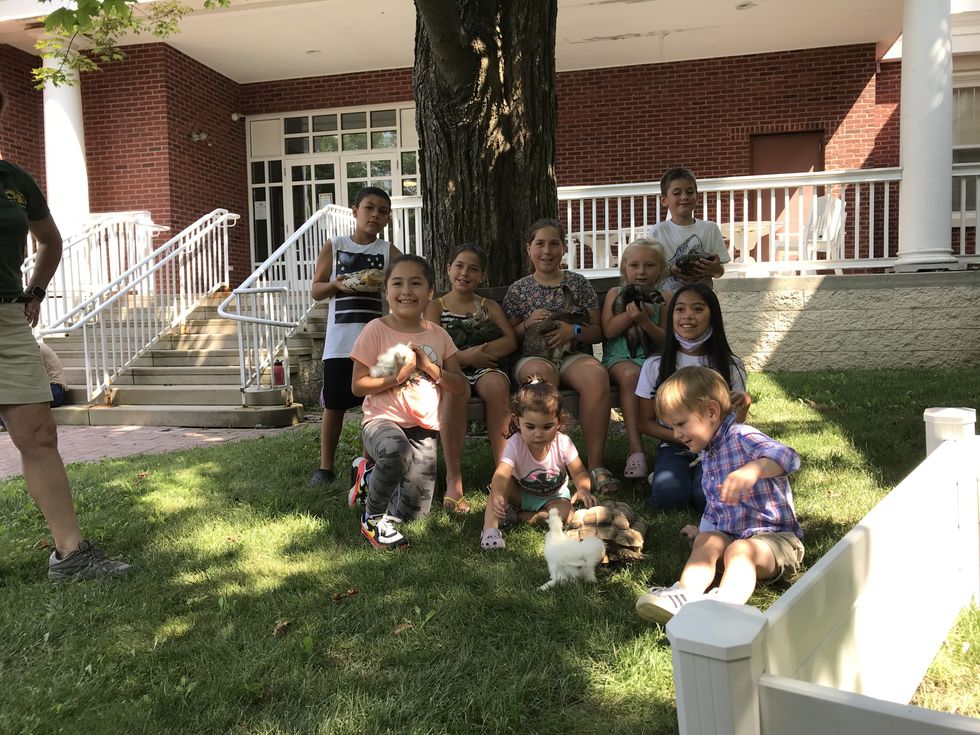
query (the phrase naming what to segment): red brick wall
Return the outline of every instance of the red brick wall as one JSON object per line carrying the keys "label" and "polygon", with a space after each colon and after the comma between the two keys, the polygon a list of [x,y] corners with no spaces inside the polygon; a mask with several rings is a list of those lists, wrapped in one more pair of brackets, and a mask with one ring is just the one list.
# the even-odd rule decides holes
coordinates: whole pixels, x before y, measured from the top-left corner
{"label": "red brick wall", "polygon": [[[244,126],[229,119],[232,112],[240,111],[239,85],[162,43],[127,47],[125,60],[105,65],[101,72],[82,76],[83,109],[92,211],[148,210],[156,223],[171,227],[171,234],[157,238],[160,243],[218,206],[243,216],[231,233],[232,281],[237,284],[250,273],[246,200],[247,177]],[[192,142],[191,132],[208,132],[207,141]]]}
{"label": "red brick wall", "polygon": [[[218,206],[242,216],[237,225],[229,231],[229,255],[232,281],[235,286],[251,274],[251,258],[249,250],[245,122],[231,120],[231,113],[241,112],[240,86],[236,83],[167,46],[167,137],[170,181],[174,182],[169,193],[173,228],[183,228]],[[208,136],[205,141],[194,142],[190,138],[191,132],[205,132]]]}
{"label": "red brick wall", "polygon": [[[558,77],[559,121],[557,135],[557,177],[561,186],[654,181],[671,165],[686,165],[702,177],[749,174],[750,135],[824,130],[826,169],[897,165],[897,96],[890,95],[898,73],[888,69],[884,100],[878,95],[874,44],[561,73]],[[893,117],[896,148],[877,146],[880,133],[887,131]]]}
{"label": "red brick wall", "polygon": [[261,114],[300,110],[380,104],[413,100],[412,69],[406,68],[318,77],[313,77],[247,84],[242,85],[242,101],[246,114]]}
{"label": "red brick wall", "polygon": [[45,182],[43,107],[43,94],[34,88],[30,71],[41,64],[40,58],[24,52],[5,44],[0,44],[0,84],[6,95],[6,107],[0,122],[0,158],[9,159],[31,174],[43,190]]}

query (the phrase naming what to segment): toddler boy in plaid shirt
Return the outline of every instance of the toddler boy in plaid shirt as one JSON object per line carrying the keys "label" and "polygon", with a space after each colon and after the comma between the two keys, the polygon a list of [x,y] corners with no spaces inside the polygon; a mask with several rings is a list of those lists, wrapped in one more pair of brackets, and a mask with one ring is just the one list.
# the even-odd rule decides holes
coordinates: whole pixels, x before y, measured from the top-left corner
{"label": "toddler boy in plaid shirt", "polygon": [[[804,553],[801,528],[795,516],[787,475],[799,469],[800,459],[795,451],[747,425],[737,423],[731,409],[728,386],[717,371],[697,366],[679,369],[657,389],[657,415],[672,427],[676,439],[694,453],[702,452],[702,485],[707,504],[693,548],[679,581],[670,587],[655,587],[639,598],[635,606],[640,617],[664,624],[686,603],[706,597],[743,605],[752,594],[758,581],[769,583],[793,576],[799,569]],[[705,593],[713,583],[719,561],[725,568],[719,586]]]}

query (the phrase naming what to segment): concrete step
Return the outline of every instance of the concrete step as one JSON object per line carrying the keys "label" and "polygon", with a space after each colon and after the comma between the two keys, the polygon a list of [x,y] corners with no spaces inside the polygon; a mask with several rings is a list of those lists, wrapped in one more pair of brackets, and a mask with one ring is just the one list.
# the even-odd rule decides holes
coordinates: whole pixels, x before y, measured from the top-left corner
{"label": "concrete step", "polygon": [[154,349],[147,351],[133,365],[146,367],[153,366],[159,367],[170,366],[230,366],[239,367],[239,354],[237,349],[226,349],[194,349],[172,350],[164,349],[160,350]]}
{"label": "concrete step", "polygon": [[187,334],[197,334],[201,333],[222,334],[237,335],[237,322],[232,320],[221,318],[208,319],[198,318],[192,318],[184,321],[182,333]]}
{"label": "concrete step", "polygon": [[[132,367],[113,381],[115,385],[178,385],[195,384],[240,385],[240,369],[236,366],[215,366],[205,365],[188,367]],[[83,368],[65,368],[65,375],[69,385],[82,384],[85,379]]]}
{"label": "concrete step", "polygon": [[[181,385],[177,386],[155,385],[117,385],[110,389],[110,403],[114,406],[126,405],[163,406],[175,404],[184,405],[213,406],[231,406],[242,405],[242,396],[240,386],[236,385]],[[278,403],[285,405],[284,398]]]}
{"label": "concrete step", "polygon": [[122,425],[171,426],[205,428],[240,428],[279,427],[300,424],[303,419],[303,406],[298,403],[290,406],[249,407],[174,405],[162,406],[66,406],[53,410],[57,423],[63,425],[84,425],[101,426]]}

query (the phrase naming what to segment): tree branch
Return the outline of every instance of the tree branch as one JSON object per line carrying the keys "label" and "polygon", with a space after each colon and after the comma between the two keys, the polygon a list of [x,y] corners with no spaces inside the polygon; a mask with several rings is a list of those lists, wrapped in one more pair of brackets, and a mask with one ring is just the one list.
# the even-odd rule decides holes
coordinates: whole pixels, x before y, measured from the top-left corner
{"label": "tree branch", "polygon": [[472,70],[475,63],[475,55],[463,30],[459,7],[456,0],[414,0],[420,18],[425,27],[436,63],[436,70],[440,78],[450,87],[457,88],[469,85],[472,81]]}

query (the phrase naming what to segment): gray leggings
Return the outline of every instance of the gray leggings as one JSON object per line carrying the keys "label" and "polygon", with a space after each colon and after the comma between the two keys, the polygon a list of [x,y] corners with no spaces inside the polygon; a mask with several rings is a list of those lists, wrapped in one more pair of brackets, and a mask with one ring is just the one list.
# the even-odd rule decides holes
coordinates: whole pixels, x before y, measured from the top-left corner
{"label": "gray leggings", "polygon": [[365,453],[374,459],[375,463],[369,482],[366,510],[368,515],[388,514],[406,521],[428,515],[436,482],[438,432],[416,427],[402,428],[390,420],[378,419],[369,422],[362,427],[362,442]]}

